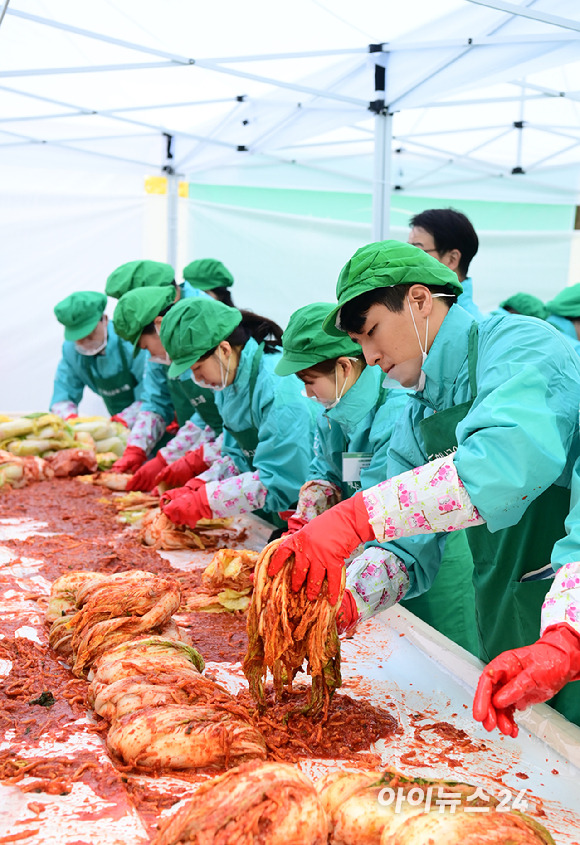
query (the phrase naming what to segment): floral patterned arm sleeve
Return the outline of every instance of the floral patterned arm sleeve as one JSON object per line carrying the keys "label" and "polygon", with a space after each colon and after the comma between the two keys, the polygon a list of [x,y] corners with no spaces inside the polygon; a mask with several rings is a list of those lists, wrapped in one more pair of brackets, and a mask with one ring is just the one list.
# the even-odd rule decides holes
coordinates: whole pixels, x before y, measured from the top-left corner
{"label": "floral patterned arm sleeve", "polygon": [[223,433],[213,440],[215,434],[212,429],[208,427],[209,432],[212,437],[203,443],[203,457],[206,463],[211,466],[221,456],[223,440]]}
{"label": "floral patterned arm sleeve", "polygon": [[541,619],[541,634],[550,627],[562,623],[567,623],[580,634],[580,562],[570,562],[560,567],[556,572],[553,583],[543,603]]}
{"label": "floral patterned arm sleeve", "polygon": [[173,439],[164,447],[159,450],[160,453],[165,460],[167,464],[171,464],[181,457],[187,452],[195,449],[211,439],[214,435],[213,431],[209,427],[201,428],[194,422],[190,419],[180,428]]}
{"label": "floral patterned arm sleeve", "polygon": [[78,407],[74,402],[66,400],[65,401],[55,402],[50,408],[50,412],[64,419],[70,415],[78,413]]}
{"label": "floral patterned arm sleeve", "polygon": [[379,547],[371,546],[347,565],[346,587],[352,593],[359,615],[359,621],[363,621],[390,607],[401,600],[409,589],[410,581],[405,565],[395,554]]}
{"label": "floral patterned arm sleeve", "polygon": [[260,480],[258,471],[243,473],[231,478],[221,481],[208,482],[205,487],[208,501],[214,517],[230,517],[262,508],[266,500],[267,490]]}
{"label": "floral patterned arm sleeve", "polygon": [[166,426],[164,418],[158,414],[150,411],[140,411],[130,433],[127,444],[138,447],[149,454],[162,435]]}
{"label": "floral patterned arm sleeve", "polygon": [[[239,471],[233,460],[228,455],[223,455],[215,460],[209,468],[197,477],[207,483],[223,480],[240,475]],[[204,459],[206,457],[204,448]]]}
{"label": "floral patterned arm sleeve", "polygon": [[339,502],[342,497],[342,491],[337,486],[330,482],[323,480],[312,480],[307,482],[301,487],[297,506],[295,516],[304,520],[309,521]]}
{"label": "floral patterned arm sleeve", "polygon": [[141,400],[137,400],[128,406],[119,413],[116,416],[122,419],[131,430],[137,420],[142,404]]}
{"label": "floral patterned arm sleeve", "polygon": [[364,502],[369,515],[369,521],[379,542],[417,535],[453,531],[484,523],[457,473],[452,455],[435,460],[391,478],[363,491]]}

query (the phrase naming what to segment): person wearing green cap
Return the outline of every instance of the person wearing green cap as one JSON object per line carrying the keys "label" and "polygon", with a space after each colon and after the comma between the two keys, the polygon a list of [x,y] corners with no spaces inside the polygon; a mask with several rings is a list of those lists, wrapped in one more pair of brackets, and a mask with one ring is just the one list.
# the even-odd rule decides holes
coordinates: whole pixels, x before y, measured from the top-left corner
{"label": "person wearing green cap", "polygon": [[[482,675],[474,701],[474,715],[489,731],[496,727],[515,736],[514,701],[509,698],[514,687],[531,685],[536,703],[558,693],[551,703],[573,721],[580,722],[580,696],[567,683],[580,652],[580,635],[577,617],[558,616],[537,642],[542,606],[555,571],[570,561],[570,549],[565,550],[565,521],[570,509],[570,488],[580,449],[577,412],[580,405],[580,361],[564,337],[546,322],[526,317],[491,316],[479,323],[454,303],[461,288],[455,274],[420,249],[389,240],[361,247],[340,272],[337,287],[338,303],[323,325],[335,337],[346,332],[361,345],[366,361],[415,392],[392,438],[383,481],[330,508],[280,544],[272,556],[269,573],[274,576],[293,554],[292,586],[297,590],[306,581],[308,598],[315,598],[327,577],[330,602],[338,600],[344,560],[360,543],[378,540],[391,550],[387,580],[394,583],[390,603],[395,603],[403,580],[407,597],[429,590],[440,561],[440,540],[449,532],[465,528],[473,557],[476,610],[481,659],[492,662]],[[347,587],[354,592],[360,587],[347,571]],[[527,669],[532,663],[538,667],[537,683]],[[559,650],[561,661],[554,663],[554,652]]]}
{"label": "person wearing green cap", "polygon": [[222,456],[205,471],[182,487],[165,493],[161,501],[161,508],[174,523],[195,526],[200,518],[227,517],[246,512],[257,511],[279,528],[285,526],[284,513],[296,505],[301,484],[306,475],[311,458],[316,412],[312,402],[301,394],[302,386],[296,376],[281,379],[274,371],[281,355],[279,347],[283,331],[273,321],[249,311],[240,311],[213,299],[184,300],[172,308],[161,325],[161,340],[172,360],[170,375],[176,376],[189,372],[197,383],[215,390],[216,402],[224,423]]}
{"label": "person wearing green cap", "polygon": [[77,291],[66,297],[54,307],[55,316],[64,327],[65,338],[62,349],[62,356],[56,371],[50,411],[64,418],[76,415],[86,386],[102,398],[109,413],[130,426],[138,411],[143,387],[143,377],[145,362],[145,352],[134,358],[130,345],[117,336],[105,313],[107,298],[105,294],[94,291]]}
{"label": "person wearing green cap", "polygon": [[[212,458],[220,453],[213,444],[221,432],[221,418],[215,404],[213,391],[197,387],[188,377],[169,379],[169,366],[171,362],[160,340],[159,332],[164,316],[174,305],[174,290],[172,286],[156,287],[150,286],[137,288],[122,295],[114,312],[114,325],[119,335],[133,344],[134,354],[145,348],[149,354],[145,378],[145,393],[139,416],[132,429],[124,455],[112,468],[118,472],[130,470],[136,471],[126,488],[130,490],[152,490],[156,485],[158,475],[181,456],[195,448],[207,447]],[[155,457],[146,462],[146,457],[165,427],[166,417],[162,416],[168,407],[176,414],[180,428],[171,441],[157,451]],[[201,463],[198,472],[206,467]],[[148,377],[152,369],[155,377]],[[157,377],[157,371],[161,372],[162,378]]]}
{"label": "person wearing green cap", "polygon": [[548,317],[548,310],[546,306],[538,297],[524,292],[520,292],[512,295],[501,302],[497,310],[492,313],[505,314],[518,314],[544,320]]}
{"label": "person wearing green cap", "polygon": [[135,260],[123,264],[118,267],[108,276],[105,287],[105,291],[107,295],[118,300],[124,294],[133,289],[152,286],[159,287],[175,287],[175,274],[173,268],[168,263],[148,260]]}
{"label": "person wearing green cap", "polygon": [[580,354],[580,284],[575,284],[565,288],[552,299],[545,304],[548,311],[547,321],[554,326],[568,338],[578,354]]}
{"label": "person wearing green cap", "polygon": [[235,307],[229,289],[235,281],[232,275],[222,262],[216,259],[206,258],[192,261],[183,269],[183,277],[191,286],[205,292],[210,296],[231,307]]}
{"label": "person wearing green cap", "polygon": [[292,314],[282,337],[283,354],[274,371],[280,376],[296,375],[304,383],[306,395],[319,404],[315,441],[316,448],[301,490],[295,515],[289,521],[289,529],[296,529],[333,504],[361,489],[381,480],[381,466],[385,459],[387,446],[397,421],[408,399],[406,391],[390,391],[382,388],[380,372],[366,366],[359,347],[347,334],[339,338],[330,337],[322,328],[323,321],[333,307],[330,303],[312,303],[299,309]]}
{"label": "person wearing green cap", "polygon": [[[131,481],[131,485],[138,485],[134,489],[151,489],[154,478],[166,465],[161,463],[164,458],[168,462],[175,460],[199,441],[199,427],[194,420],[189,427],[186,422],[200,400],[200,394],[188,385],[169,387],[164,350],[157,356],[160,360],[147,362],[144,380],[144,401],[139,414],[132,426],[132,434],[129,440],[130,447],[116,465],[116,471],[131,472],[138,470],[145,463],[147,456],[161,446],[167,447],[168,451],[159,457],[155,454],[156,463],[146,468]],[[162,287],[172,292],[174,302],[186,298],[200,297],[207,298],[206,293],[193,287],[186,281],[176,285],[174,269],[168,263],[148,260],[138,260],[125,263],[118,268],[107,278],[106,289],[107,294],[118,299],[129,292],[154,287]],[[209,392],[204,402],[211,411],[211,420],[219,428],[220,422]],[[177,437],[168,442],[170,436],[165,427],[173,426],[176,416],[181,427]],[[150,325],[148,331],[153,337],[155,333]],[[174,407],[173,398],[180,406]]]}
{"label": "person wearing green cap", "polygon": [[[383,387],[381,369],[366,366],[360,346],[344,333],[339,337],[328,335],[323,328],[323,322],[335,306],[327,303],[316,303],[301,308],[292,315],[283,336],[283,357],[275,371],[280,375],[297,374],[306,386],[306,393],[327,407],[318,416],[314,455],[305,484],[301,488],[296,514],[289,519],[289,530],[297,530],[320,513],[339,501],[383,480],[389,443],[410,395],[404,390]],[[448,536],[441,567],[430,590],[404,604],[408,609],[462,646],[475,653],[477,649],[472,578],[473,564],[464,531]],[[343,611],[339,619],[339,629],[345,630],[380,611],[385,591],[384,579],[371,579],[367,576],[356,594],[346,591]],[[388,559],[389,554],[376,543],[368,545],[364,552],[349,564],[349,572],[383,572],[380,563]]]}

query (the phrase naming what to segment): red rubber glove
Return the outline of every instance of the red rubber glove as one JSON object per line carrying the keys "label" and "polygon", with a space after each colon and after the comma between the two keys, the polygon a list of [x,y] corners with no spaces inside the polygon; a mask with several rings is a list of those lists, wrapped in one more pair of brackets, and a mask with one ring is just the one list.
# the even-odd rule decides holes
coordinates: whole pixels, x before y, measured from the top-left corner
{"label": "red rubber glove", "polygon": [[120,423],[127,428],[129,428],[128,424],[122,416],[116,414],[110,417],[111,421]]}
{"label": "red rubber glove", "polygon": [[279,513],[280,518],[286,521],[288,525],[288,530],[281,535],[284,537],[289,536],[295,533],[306,525],[308,521],[301,517],[296,517],[296,510],[290,510]]}
{"label": "red rubber glove", "polygon": [[174,462],[164,467],[159,473],[155,480],[154,487],[163,482],[168,488],[182,487],[191,479],[210,467],[203,458],[203,445],[194,450],[190,451]]}
{"label": "red rubber glove", "polygon": [[133,491],[142,491],[147,492],[153,489],[155,485],[155,480],[163,468],[167,466],[166,461],[159,452],[155,457],[142,465],[135,473],[128,483],[126,489],[128,492]]}
{"label": "red rubber glove", "polygon": [[213,515],[210,507],[208,503],[207,494],[205,485],[203,485],[196,490],[185,488],[180,488],[184,491],[182,495],[166,503],[161,502],[161,509],[172,522],[179,525],[186,525],[194,529],[199,520],[203,518],[210,519]]}
{"label": "red rubber glove", "polygon": [[376,539],[368,520],[368,515],[361,491],[322,513],[294,534],[283,539],[272,557],[268,570],[270,576],[276,575],[290,556],[295,555],[292,577],[292,590],[299,590],[307,577],[307,598],[312,601],[318,596],[325,576],[328,580],[328,597],[331,604],[336,604],[339,594],[344,561],[359,544]]}
{"label": "red rubber glove", "polygon": [[122,457],[112,465],[111,470],[120,473],[133,472],[139,468],[146,460],[147,456],[144,450],[136,446],[129,445],[126,448]]}
{"label": "red rubber glove", "polygon": [[189,481],[185,486],[168,490],[161,494],[160,503],[161,506],[182,496],[183,495],[188,495],[190,491],[194,491],[206,485],[205,482],[197,477]]}
{"label": "red rubber glove", "polygon": [[339,633],[347,632],[355,626],[358,621],[359,613],[353,596],[350,590],[346,589],[344,593],[340,608],[336,617],[337,629]]}
{"label": "red rubber glove", "polygon": [[482,722],[487,731],[491,731],[497,726],[501,732],[515,738],[519,730],[513,717],[514,709],[522,710],[533,704],[541,703],[551,698],[569,682],[580,678],[580,635],[566,623],[551,626],[537,642],[529,646],[503,652],[490,662],[480,677],[473,704],[473,714],[475,719]]}

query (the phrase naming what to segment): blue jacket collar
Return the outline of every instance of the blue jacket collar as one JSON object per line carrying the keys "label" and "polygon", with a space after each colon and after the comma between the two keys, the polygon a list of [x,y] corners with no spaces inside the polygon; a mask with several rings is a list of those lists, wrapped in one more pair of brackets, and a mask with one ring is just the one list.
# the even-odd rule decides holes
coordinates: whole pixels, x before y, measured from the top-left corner
{"label": "blue jacket collar", "polygon": [[426,378],[425,389],[419,394],[435,408],[447,407],[449,403],[445,400],[453,389],[459,374],[467,359],[469,330],[474,318],[458,305],[454,304],[449,310],[433,342],[423,367]]}

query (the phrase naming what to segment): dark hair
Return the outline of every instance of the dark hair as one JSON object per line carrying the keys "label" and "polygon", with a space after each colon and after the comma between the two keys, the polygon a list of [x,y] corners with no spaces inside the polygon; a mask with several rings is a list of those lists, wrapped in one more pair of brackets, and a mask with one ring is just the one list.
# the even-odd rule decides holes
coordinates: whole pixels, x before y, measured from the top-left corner
{"label": "dark hair", "polygon": [[[361,294],[348,302],[340,310],[340,327],[344,332],[360,333],[365,322],[369,309],[375,304],[382,304],[389,310],[396,313],[403,312],[405,299],[412,284],[404,284],[387,287],[374,288]],[[457,301],[457,289],[449,284],[444,286],[429,286],[429,290],[433,293],[445,293],[446,298],[441,300],[450,306]]]}
{"label": "dark hair", "polygon": [[[147,335],[155,333],[156,329],[154,321],[144,327],[141,333]],[[161,317],[165,316],[175,303],[173,302],[167,306],[163,309],[161,311],[157,316],[161,316]]]}
{"label": "dark hair", "polygon": [[422,228],[431,234],[434,240],[436,249],[441,255],[456,248],[461,253],[461,257],[458,268],[462,275],[467,276],[470,263],[478,250],[479,240],[472,224],[464,214],[452,208],[445,208],[441,209],[429,209],[415,215],[410,220],[410,226]]}
{"label": "dark hair", "polygon": [[[250,337],[254,338],[258,343],[264,342],[264,352],[270,354],[281,350],[283,329],[272,320],[248,310],[239,309],[242,315],[242,321],[226,339],[232,346],[245,346]],[[215,346],[198,360],[204,360],[212,355],[218,346]]]}
{"label": "dark hair", "polygon": [[219,286],[212,289],[208,292],[212,295],[218,300],[227,305],[231,307],[236,307],[232,299],[230,291],[227,287],[223,286]]}
{"label": "dark hair", "polygon": [[[296,373],[296,374],[302,381],[307,374],[317,375],[330,375],[335,369],[337,361],[341,357],[355,357],[355,356],[341,356],[336,357],[319,362]],[[366,367],[366,362],[362,355],[362,354],[356,356],[356,357],[362,364],[362,369]]]}

